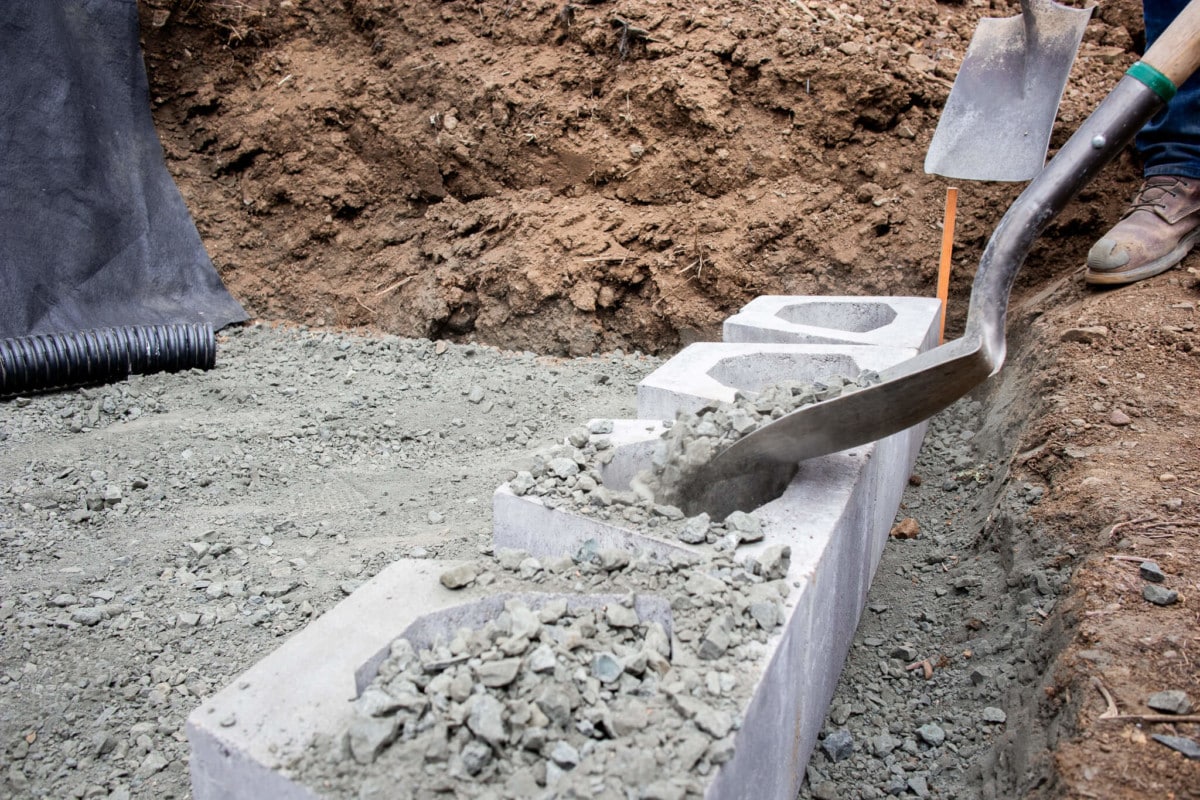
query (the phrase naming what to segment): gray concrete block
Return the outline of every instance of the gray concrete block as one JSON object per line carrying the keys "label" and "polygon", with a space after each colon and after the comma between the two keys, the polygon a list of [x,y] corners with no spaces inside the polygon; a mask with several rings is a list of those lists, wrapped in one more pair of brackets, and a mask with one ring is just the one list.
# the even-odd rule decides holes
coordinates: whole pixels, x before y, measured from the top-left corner
{"label": "gray concrete block", "polygon": [[723,324],[723,340],[727,342],[798,343],[846,345],[851,344],[926,349],[937,344],[941,305],[935,298],[904,297],[808,296],[761,296],[750,302]]}
{"label": "gray concrete block", "polygon": [[[509,600],[519,599],[535,610],[554,600],[565,599],[569,608],[598,608],[622,601],[623,596],[614,594],[503,593],[479,598],[479,590],[447,591],[438,584],[438,576],[455,563],[405,559],[390,566],[195,710],[187,719],[193,799],[202,800],[321,800],[320,792],[301,783],[288,768],[316,740],[340,736],[352,719],[352,702],[374,678],[397,636],[408,639],[418,650],[449,639],[462,627],[477,628],[499,615]],[[634,607],[640,620],[660,622],[669,637],[674,630],[669,600],[649,593],[636,597]]]}
{"label": "gray concrete block", "polygon": [[911,358],[919,351],[915,348],[896,348],[849,345],[774,344],[770,343],[696,343],[686,348],[640,382],[637,391],[637,408],[639,419],[673,419],[679,410],[695,411],[712,402],[732,402],[737,392],[754,393],[771,384],[789,380],[813,383],[839,376],[853,377],[863,370],[881,371]]}
{"label": "gray concrete block", "polygon": [[[765,670],[748,678],[758,684],[738,736],[734,757],[712,778],[708,798],[794,798],[831,698],[925,428],[923,424],[860,448],[804,462],[783,496],[755,510],[765,535],[762,541],[739,549],[739,554],[752,556],[771,545],[784,543],[793,549],[788,579],[795,587],[786,602],[787,621],[769,641]],[[622,546],[661,552],[683,546],[563,509],[549,509],[534,497],[517,497],[501,486],[494,509],[495,547],[516,546],[543,555],[571,554],[593,537],[597,547]],[[647,467],[653,441],[644,424],[626,423],[614,426],[613,443],[621,476]]]}
{"label": "gray concrete block", "polygon": [[286,766],[300,756],[317,736],[338,734],[350,720],[351,702],[357,695],[356,672],[419,617],[477,597],[481,592],[470,588],[452,592],[439,585],[439,576],[455,563],[405,559],[395,562],[197,708],[188,717],[186,730],[191,748],[190,768],[194,800],[312,800],[318,796],[286,776]]}

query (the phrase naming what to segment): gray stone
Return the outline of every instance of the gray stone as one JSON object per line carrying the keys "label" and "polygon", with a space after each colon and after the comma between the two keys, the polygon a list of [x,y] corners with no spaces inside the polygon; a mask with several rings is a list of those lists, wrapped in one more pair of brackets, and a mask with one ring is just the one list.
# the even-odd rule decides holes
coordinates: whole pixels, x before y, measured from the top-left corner
{"label": "gray stone", "polygon": [[720,765],[726,763],[733,757],[735,750],[735,737],[731,735],[713,741],[705,753],[705,758],[711,763],[715,765]]}
{"label": "gray stone", "polygon": [[430,510],[427,515],[427,520],[430,524],[437,525],[445,522],[445,515],[435,510]]}
{"label": "gray stone", "polygon": [[479,774],[492,761],[493,755],[492,748],[477,740],[472,740],[461,750],[461,758],[464,770],[471,776]]}
{"label": "gray stone", "polygon": [[854,749],[853,737],[850,731],[844,728],[839,728],[828,733],[821,743],[821,747],[830,761],[836,763],[851,756]]}
{"label": "gray stone", "polygon": [[874,737],[871,741],[872,751],[876,757],[882,758],[888,755],[902,744],[901,740],[885,732]]}
{"label": "gray stone", "polygon": [[916,775],[908,779],[907,783],[907,787],[911,793],[915,794],[919,798],[926,798],[930,796],[929,788],[926,778],[921,775]]}
{"label": "gray stone", "polygon": [[562,457],[551,458],[546,466],[548,470],[560,479],[566,479],[579,473],[579,466],[573,459]]}
{"label": "gray stone", "polygon": [[540,644],[533,652],[529,654],[527,664],[529,669],[533,672],[541,674],[553,672],[558,661],[552,648],[545,644]]}
{"label": "gray stone", "polygon": [[560,767],[569,770],[574,769],[579,763],[580,759],[580,755],[577,749],[568,743],[560,740],[554,744],[549,753],[550,760]]}
{"label": "gray stone", "polygon": [[367,717],[357,716],[351,724],[347,732],[350,754],[360,764],[370,764],[395,739],[399,730],[400,718],[395,716],[387,717]]}
{"label": "gray stone", "polygon": [[530,472],[526,471],[519,471],[515,477],[509,482],[509,486],[513,493],[519,496],[525,495],[536,485],[536,481]]}
{"label": "gray stone", "polygon": [[71,615],[72,621],[85,626],[94,626],[101,622],[105,617],[104,611],[98,607],[84,607],[75,610]]}
{"label": "gray stone", "polygon": [[627,551],[615,548],[607,548],[601,550],[596,553],[596,558],[597,562],[602,569],[609,572],[623,569],[631,564],[631,556]]}
{"label": "gray stone", "polygon": [[519,672],[521,664],[521,658],[510,658],[501,660],[485,662],[479,665],[475,671],[479,682],[490,688],[497,688],[506,686],[513,682]]}
{"label": "gray stone", "polygon": [[696,597],[708,597],[725,591],[728,587],[720,578],[706,573],[696,572],[687,580],[683,588],[689,595]]}
{"label": "gray stone", "polygon": [[941,727],[934,723],[928,723],[917,729],[917,734],[924,742],[932,747],[936,747],[942,745],[945,741],[946,737],[946,733]]}
{"label": "gray stone", "polygon": [[1160,743],[1182,754],[1189,759],[1196,760],[1200,760],[1200,744],[1193,739],[1187,737],[1158,734],[1154,734],[1150,737]]}
{"label": "gray stone", "polygon": [[605,619],[610,626],[616,628],[633,628],[640,624],[636,610],[616,603],[610,603],[605,608]]}
{"label": "gray stone", "polygon": [[1006,722],[1007,716],[1005,712],[1001,709],[996,707],[985,707],[982,712],[981,717],[984,722],[995,724],[1002,724]]}
{"label": "gray stone", "polygon": [[690,544],[701,544],[705,542],[711,525],[711,521],[708,514],[703,513],[695,517],[690,518],[677,535],[680,541]]}
{"label": "gray stone", "polygon": [[756,602],[750,604],[748,610],[750,615],[761,629],[770,631],[775,628],[781,620],[781,613],[778,604],[773,602]]}
{"label": "gray stone", "polygon": [[750,514],[740,511],[734,511],[725,518],[724,523],[727,530],[735,534],[738,541],[744,543],[760,541],[764,535],[759,520]]}
{"label": "gray stone", "polygon": [[906,664],[911,663],[917,660],[919,653],[914,647],[906,644],[895,648],[889,653],[890,657],[905,662]]}
{"label": "gray stone", "polygon": [[693,720],[702,731],[717,739],[723,738],[732,730],[733,720],[729,713],[705,705],[698,710]]}
{"label": "gray stone", "polygon": [[503,718],[504,706],[500,701],[488,694],[475,695],[470,702],[470,708],[466,726],[477,736],[492,745],[498,747],[504,744],[507,737],[507,729]]}
{"label": "gray stone", "polygon": [[606,652],[600,652],[595,655],[591,662],[591,675],[604,684],[612,683],[619,679],[624,671],[622,664],[613,654]]}
{"label": "gray stone", "polygon": [[1144,580],[1156,583],[1162,583],[1165,579],[1165,574],[1154,560],[1147,560],[1142,562],[1139,568],[1139,574]]}
{"label": "gray stone", "polygon": [[723,656],[730,644],[730,636],[723,619],[718,618],[709,625],[697,654],[701,659],[714,660]]}
{"label": "gray stone", "polygon": [[361,715],[369,717],[377,717],[389,715],[401,707],[401,703],[387,691],[376,686],[368,686],[356,700],[354,704],[356,709]]}
{"label": "gray stone", "polygon": [[758,572],[766,580],[778,580],[786,577],[790,565],[791,549],[789,545],[772,545],[765,548],[758,556]]}
{"label": "gray stone", "polygon": [[454,590],[466,587],[475,581],[479,574],[479,567],[475,562],[464,563],[442,573],[439,580],[442,585],[448,589]]}
{"label": "gray stone", "polygon": [[1166,690],[1151,694],[1146,702],[1147,706],[1161,712],[1171,714],[1188,714],[1191,710],[1191,702],[1186,692],[1179,690]]}
{"label": "gray stone", "polygon": [[570,722],[572,713],[570,698],[562,688],[556,684],[546,684],[539,692],[535,699],[535,704],[550,720],[556,724],[565,726]]}
{"label": "gray stone", "polygon": [[812,791],[813,797],[817,800],[845,800],[837,784],[830,780],[825,780],[812,787]]}
{"label": "gray stone", "polygon": [[1159,606],[1168,606],[1177,602],[1178,598],[1178,593],[1174,590],[1169,590],[1156,584],[1148,583],[1143,588],[1143,597],[1148,601]]}

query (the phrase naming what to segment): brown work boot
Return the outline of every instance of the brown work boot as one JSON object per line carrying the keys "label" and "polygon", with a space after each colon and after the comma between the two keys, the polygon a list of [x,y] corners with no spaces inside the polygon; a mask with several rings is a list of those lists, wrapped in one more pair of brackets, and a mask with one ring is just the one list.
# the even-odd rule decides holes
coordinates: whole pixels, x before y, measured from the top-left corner
{"label": "brown work boot", "polygon": [[1179,263],[1200,239],[1200,180],[1178,176],[1154,176],[1147,179],[1121,220],[1089,250],[1085,279],[1088,284],[1107,285],[1127,284],[1164,272]]}

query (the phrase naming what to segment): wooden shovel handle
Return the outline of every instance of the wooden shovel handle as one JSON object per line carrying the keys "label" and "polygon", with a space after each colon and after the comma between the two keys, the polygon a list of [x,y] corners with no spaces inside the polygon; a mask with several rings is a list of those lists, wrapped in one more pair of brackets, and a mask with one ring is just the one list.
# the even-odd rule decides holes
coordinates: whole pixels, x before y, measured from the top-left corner
{"label": "wooden shovel handle", "polygon": [[1200,67],[1200,0],[1192,0],[1177,16],[1167,29],[1161,34],[1141,60],[1160,71],[1178,87]]}

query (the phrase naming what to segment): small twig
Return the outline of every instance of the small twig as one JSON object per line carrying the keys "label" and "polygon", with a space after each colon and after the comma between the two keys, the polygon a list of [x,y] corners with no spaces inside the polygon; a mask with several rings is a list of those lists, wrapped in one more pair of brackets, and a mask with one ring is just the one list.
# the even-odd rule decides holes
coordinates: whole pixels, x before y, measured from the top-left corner
{"label": "small twig", "polygon": [[352,295],[353,299],[362,307],[374,315],[378,314],[377,310],[367,305],[356,295]]}
{"label": "small twig", "polygon": [[1119,555],[1109,555],[1108,557],[1114,560],[1139,563],[1143,563],[1149,559],[1146,557]]}
{"label": "small twig", "polygon": [[919,668],[923,670],[923,676],[925,680],[930,680],[933,675],[933,666],[929,659],[925,659],[911,664],[910,664],[905,667],[905,671],[913,671]]}
{"label": "small twig", "polygon": [[384,295],[388,294],[402,287],[411,281],[415,276],[410,275],[380,290],[371,296],[375,298],[379,298]]}
{"label": "small twig", "polygon": [[633,253],[632,255],[610,256],[605,256],[581,259],[583,262],[588,263],[602,262],[611,263],[618,262],[623,263],[630,260],[636,260],[641,257]]}
{"label": "small twig", "polygon": [[1103,696],[1106,702],[1106,710],[1100,715],[1100,719],[1107,719],[1119,716],[1119,711],[1114,699],[1098,677],[1094,676],[1091,679],[1092,684],[1098,689]]}
{"label": "small twig", "polygon": [[1151,521],[1158,519],[1155,515],[1150,515],[1142,518],[1120,522],[1113,524],[1109,530],[1109,535],[1111,539],[1119,529],[1133,525]]}

